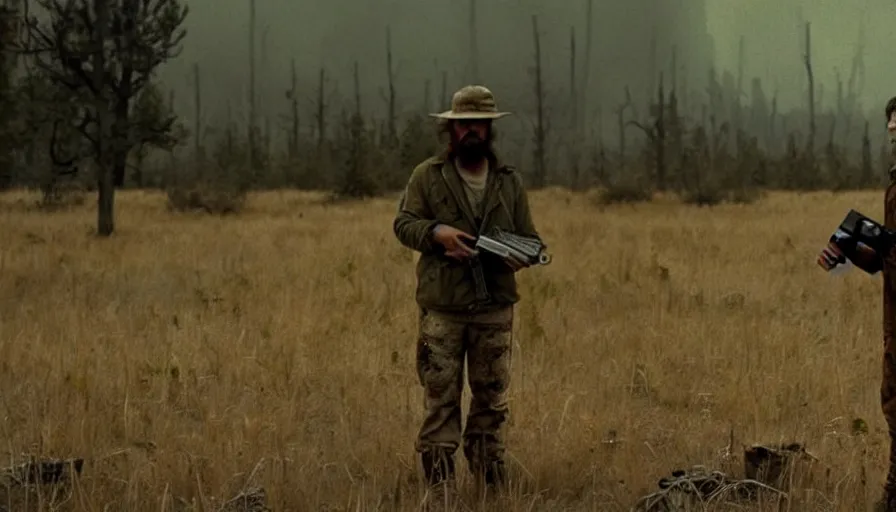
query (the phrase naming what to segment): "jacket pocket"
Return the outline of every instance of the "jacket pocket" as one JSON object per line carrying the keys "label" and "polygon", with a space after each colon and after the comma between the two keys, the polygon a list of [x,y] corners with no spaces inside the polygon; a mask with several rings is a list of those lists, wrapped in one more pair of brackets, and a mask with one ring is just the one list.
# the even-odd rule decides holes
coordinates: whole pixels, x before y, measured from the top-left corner
{"label": "jacket pocket", "polygon": [[439,222],[455,225],[463,220],[463,214],[461,209],[454,197],[445,190],[437,189],[432,191],[432,206],[434,215]]}
{"label": "jacket pocket", "polygon": [[455,308],[464,306],[473,301],[475,295],[471,280],[467,274],[468,270],[465,264],[455,262],[443,257],[430,256],[419,268],[417,295],[417,301],[424,305],[435,309],[442,308]]}

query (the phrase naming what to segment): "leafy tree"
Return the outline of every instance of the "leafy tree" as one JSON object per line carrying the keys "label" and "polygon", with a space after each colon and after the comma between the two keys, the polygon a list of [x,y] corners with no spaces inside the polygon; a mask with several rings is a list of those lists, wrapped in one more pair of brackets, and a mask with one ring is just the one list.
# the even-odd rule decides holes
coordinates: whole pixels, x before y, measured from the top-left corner
{"label": "leafy tree", "polygon": [[145,143],[165,139],[173,130],[175,118],[172,114],[156,120],[134,119],[132,105],[141,92],[151,81],[158,66],[179,55],[186,31],[182,26],[189,9],[178,0],[36,0],[37,6],[45,12],[26,19],[26,52],[32,56],[37,67],[50,81],[73,92],[76,97],[72,104],[79,112],[72,118],[73,126],[87,142],[97,172],[98,206],[97,229],[99,236],[110,236],[114,230],[114,190],[123,185],[129,152]]}

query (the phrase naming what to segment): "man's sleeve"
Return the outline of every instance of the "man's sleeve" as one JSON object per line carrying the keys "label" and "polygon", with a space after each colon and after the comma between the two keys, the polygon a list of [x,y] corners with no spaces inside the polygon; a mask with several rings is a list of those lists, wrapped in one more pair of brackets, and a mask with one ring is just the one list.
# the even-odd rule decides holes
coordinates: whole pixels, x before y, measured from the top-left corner
{"label": "man's sleeve", "polygon": [[[896,330],[896,290],[893,285],[893,281],[896,277],[896,261],[894,261],[894,251],[889,254],[883,255],[882,275],[883,279],[883,333],[885,342],[893,341]],[[885,197],[884,211],[885,227],[896,230],[896,184],[891,183],[886,190]]]}
{"label": "man's sleeve", "polygon": [[436,245],[431,234],[437,224],[428,202],[423,173],[425,168],[419,167],[413,171],[399,201],[398,210],[393,222],[393,232],[402,245],[422,253],[432,251]]}

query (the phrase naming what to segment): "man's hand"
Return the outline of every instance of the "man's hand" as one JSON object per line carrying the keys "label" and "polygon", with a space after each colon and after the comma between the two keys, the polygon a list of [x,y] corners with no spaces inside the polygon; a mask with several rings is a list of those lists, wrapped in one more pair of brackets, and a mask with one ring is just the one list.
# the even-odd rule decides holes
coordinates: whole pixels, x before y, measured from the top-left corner
{"label": "man's hand", "polygon": [[433,229],[434,241],[444,247],[446,251],[446,256],[463,261],[479,253],[466,244],[463,240],[467,240],[475,243],[475,238],[465,232],[451,226],[440,224]]}
{"label": "man's hand", "polygon": [[818,265],[822,267],[825,271],[829,271],[838,265],[846,262],[846,258],[834,242],[829,242],[827,246],[819,253],[817,260]]}

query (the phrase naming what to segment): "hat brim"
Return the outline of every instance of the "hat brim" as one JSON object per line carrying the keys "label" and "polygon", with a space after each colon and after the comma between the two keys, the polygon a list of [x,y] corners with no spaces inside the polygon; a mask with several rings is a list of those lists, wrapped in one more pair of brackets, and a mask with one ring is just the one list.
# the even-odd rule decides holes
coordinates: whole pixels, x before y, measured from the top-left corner
{"label": "hat brim", "polygon": [[498,119],[510,115],[510,112],[458,112],[447,111],[439,113],[430,113],[429,116],[437,119],[460,120],[485,120]]}

